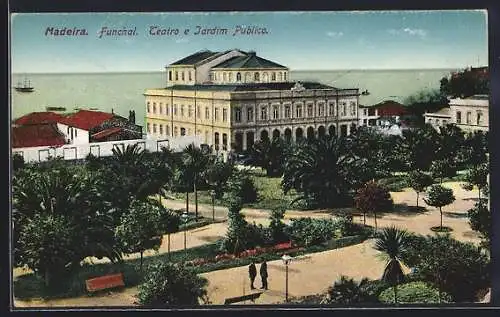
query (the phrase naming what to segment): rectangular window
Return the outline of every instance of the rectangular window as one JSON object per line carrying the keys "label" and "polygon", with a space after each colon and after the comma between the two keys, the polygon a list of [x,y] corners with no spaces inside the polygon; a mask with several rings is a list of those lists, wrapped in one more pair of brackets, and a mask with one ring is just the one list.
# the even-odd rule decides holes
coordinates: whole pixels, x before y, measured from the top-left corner
{"label": "rectangular window", "polygon": [[181,105],[180,108],[181,109],[180,112],[181,117],[184,117],[184,105]]}
{"label": "rectangular window", "polygon": [[214,116],[214,120],[217,121],[219,120],[219,110],[216,106]]}
{"label": "rectangular window", "polygon": [[223,111],[222,115],[223,113],[223,122],[227,122],[227,109],[225,108],[223,108],[222,113]]}
{"label": "rectangular window", "polygon": [[191,118],[192,116],[192,107],[190,104],[188,107],[188,117]]}
{"label": "rectangular window", "polygon": [[458,111],[456,113],[456,118],[457,124],[461,124],[461,113],[462,112]]}
{"label": "rectangular window", "polygon": [[273,109],[273,119],[279,119],[279,108],[278,106],[274,106]]}
{"label": "rectangular window", "polygon": [[342,106],[341,116],[346,116],[347,112],[347,105],[345,101],[344,103],[343,101]]}
{"label": "rectangular window", "polygon": [[285,118],[290,118],[291,114],[291,110],[289,105],[288,105],[286,106],[285,107]]}
{"label": "rectangular window", "polygon": [[181,80],[184,81],[185,80],[184,71],[182,71],[181,74]]}
{"label": "rectangular window", "polygon": [[170,134],[169,126],[167,125],[165,125],[165,127],[166,135],[169,136]]}
{"label": "rectangular window", "polygon": [[151,111],[150,107],[150,103],[148,100],[147,105],[147,113],[150,113]]}
{"label": "rectangular window", "polygon": [[296,108],[296,118],[302,118],[302,107],[301,105],[297,105]]}
{"label": "rectangular window", "polygon": [[471,112],[467,112],[466,118],[466,122],[467,124],[471,124],[471,117],[472,113]]}
{"label": "rectangular window", "polygon": [[163,135],[163,126],[161,123],[159,126],[159,131],[160,135]]}
{"label": "rectangular window", "polygon": [[151,133],[151,124],[149,123],[147,123],[147,132],[150,133]]}
{"label": "rectangular window", "polygon": [[205,110],[205,119],[208,120],[209,120],[210,116],[210,114],[209,107],[206,107]]}
{"label": "rectangular window", "polygon": [[168,73],[169,77],[169,81],[172,81],[172,71],[169,71]]}
{"label": "rectangular window", "polygon": [[482,123],[482,113],[481,111],[477,111],[477,118],[476,123],[477,125],[481,125]]}
{"label": "rectangular window", "polygon": [[248,122],[252,122],[254,120],[253,115],[253,108],[247,108],[247,120]]}
{"label": "rectangular window", "polygon": [[356,116],[356,102],[351,102],[351,116]]}
{"label": "rectangular window", "polygon": [[335,103],[331,102],[329,105],[329,116],[334,116],[335,110]]}
{"label": "rectangular window", "polygon": [[175,71],[175,80],[178,81],[178,71]]}
{"label": "rectangular window", "polygon": [[168,117],[170,111],[169,110],[169,104],[165,104],[165,113]]}
{"label": "rectangular window", "polygon": [[267,107],[262,107],[261,110],[261,120],[267,120]]}
{"label": "rectangular window", "polygon": [[190,81],[192,81],[192,76],[191,71],[188,72],[189,80]]}
{"label": "rectangular window", "polygon": [[324,105],[325,104],[321,103],[319,104],[318,105],[318,116],[320,117],[324,116]]}
{"label": "rectangular window", "polygon": [[156,112],[157,108],[156,110],[156,104],[157,103],[153,102],[153,113],[156,114],[157,110]]}
{"label": "rectangular window", "polygon": [[178,108],[176,104],[174,104],[174,109],[173,107],[174,112],[173,110],[174,113],[173,113],[176,117],[178,113]]}
{"label": "rectangular window", "polygon": [[156,134],[157,132],[157,124],[153,124],[153,133]]}
{"label": "rectangular window", "polygon": [[241,122],[241,108],[235,108],[235,122],[239,122],[237,123]]}
{"label": "rectangular window", "polygon": [[312,104],[308,104],[307,109],[307,115],[308,117],[312,117],[314,116],[313,113],[313,106]]}
{"label": "rectangular window", "polygon": [[222,134],[223,140],[222,139],[223,143],[223,150],[227,150],[227,146],[228,142],[227,134],[225,133]]}
{"label": "rectangular window", "polygon": [[159,113],[162,114],[163,114],[163,104],[161,103],[159,103]]}

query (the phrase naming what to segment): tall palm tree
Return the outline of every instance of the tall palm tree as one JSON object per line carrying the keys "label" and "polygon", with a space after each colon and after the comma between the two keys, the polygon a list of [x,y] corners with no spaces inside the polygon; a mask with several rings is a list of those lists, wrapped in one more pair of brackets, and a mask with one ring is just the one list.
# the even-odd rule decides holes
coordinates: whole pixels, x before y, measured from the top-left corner
{"label": "tall palm tree", "polygon": [[198,217],[198,201],[197,184],[200,180],[201,174],[206,168],[208,164],[209,158],[198,146],[197,148],[193,142],[184,149],[182,158],[183,160],[183,164],[186,174],[192,177],[192,184],[195,197],[195,212],[196,220]]}
{"label": "tall palm tree", "polygon": [[408,243],[408,231],[392,226],[391,227],[385,228],[379,235],[375,242],[374,249],[381,252],[387,261],[387,263],[383,273],[382,280],[387,283],[393,286],[394,294],[394,302],[397,303],[397,285],[403,281],[404,275],[402,268],[402,257],[406,250]]}
{"label": "tall palm tree", "polygon": [[319,139],[299,142],[292,147],[288,152],[287,158],[284,165],[284,174],[282,182],[282,187],[285,193],[288,193],[291,189],[295,189],[300,195],[296,200],[300,200],[313,201],[324,207],[333,206],[348,195],[349,190],[353,187],[356,178],[353,174],[358,162],[360,159],[354,156],[347,141],[343,138],[329,137]]}

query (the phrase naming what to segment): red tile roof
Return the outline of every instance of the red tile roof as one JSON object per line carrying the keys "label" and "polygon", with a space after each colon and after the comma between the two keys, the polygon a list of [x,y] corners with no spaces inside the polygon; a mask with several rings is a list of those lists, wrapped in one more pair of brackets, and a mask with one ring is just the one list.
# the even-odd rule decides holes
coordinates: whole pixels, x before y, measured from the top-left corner
{"label": "red tile roof", "polygon": [[123,130],[121,127],[116,127],[112,128],[106,129],[92,135],[91,138],[98,140],[98,139],[102,139],[106,137],[114,134],[119,132]]}
{"label": "red tile roof", "polygon": [[12,147],[15,148],[25,147],[46,146],[60,146],[66,144],[65,136],[56,128],[58,127],[54,124],[40,124],[36,125],[29,125],[14,127],[12,129]]}
{"label": "red tile roof", "polygon": [[31,113],[23,116],[17,119],[16,119],[14,123],[18,125],[26,125],[41,124],[54,123],[58,122],[64,118],[63,116],[57,113],[53,112],[33,112]]}
{"label": "red tile roof", "polygon": [[407,114],[408,112],[405,106],[400,103],[393,100],[388,100],[372,106],[378,110],[378,115],[381,116],[399,116]]}
{"label": "red tile roof", "polygon": [[88,131],[93,128],[114,117],[114,115],[112,114],[99,111],[81,110],[76,113],[72,114],[60,122],[67,125]]}

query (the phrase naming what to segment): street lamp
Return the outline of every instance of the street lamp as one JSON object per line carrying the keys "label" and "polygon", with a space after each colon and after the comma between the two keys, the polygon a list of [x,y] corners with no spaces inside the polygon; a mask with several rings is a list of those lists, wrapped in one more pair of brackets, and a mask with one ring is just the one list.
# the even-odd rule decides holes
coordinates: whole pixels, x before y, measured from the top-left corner
{"label": "street lamp", "polygon": [[212,201],[212,216],[214,222],[215,220],[215,211],[214,207],[215,199],[215,190],[210,190],[210,193]]}
{"label": "street lamp", "polygon": [[181,218],[185,226],[184,231],[184,250],[186,253],[186,235],[187,229],[186,225],[188,220],[188,214],[187,212],[183,212],[183,215],[182,213]]}
{"label": "street lamp", "polygon": [[286,280],[285,297],[285,302],[288,302],[288,266],[290,262],[292,259],[293,258],[286,254],[285,253],[282,257],[282,259],[286,269]]}

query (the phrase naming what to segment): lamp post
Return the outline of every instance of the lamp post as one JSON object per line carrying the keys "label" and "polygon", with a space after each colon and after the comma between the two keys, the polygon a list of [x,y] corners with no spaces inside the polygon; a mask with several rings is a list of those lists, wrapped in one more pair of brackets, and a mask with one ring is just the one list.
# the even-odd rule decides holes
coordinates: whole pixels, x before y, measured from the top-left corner
{"label": "lamp post", "polygon": [[215,190],[210,190],[210,193],[212,201],[212,216],[214,222],[215,220],[215,211],[214,207],[215,201]]}
{"label": "lamp post", "polygon": [[285,270],[286,274],[285,279],[286,279],[285,284],[285,302],[288,302],[288,266],[292,258],[292,257],[288,256],[290,255],[284,254],[282,257],[283,262],[285,266]]}
{"label": "lamp post", "polygon": [[187,238],[186,234],[187,230],[186,226],[188,219],[188,214],[189,213],[185,212],[181,215],[181,218],[185,226],[184,231],[184,250],[186,253],[186,244]]}

